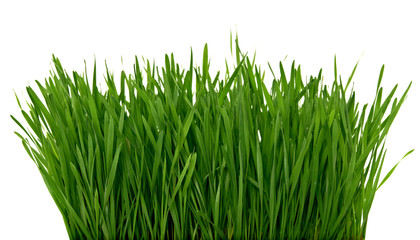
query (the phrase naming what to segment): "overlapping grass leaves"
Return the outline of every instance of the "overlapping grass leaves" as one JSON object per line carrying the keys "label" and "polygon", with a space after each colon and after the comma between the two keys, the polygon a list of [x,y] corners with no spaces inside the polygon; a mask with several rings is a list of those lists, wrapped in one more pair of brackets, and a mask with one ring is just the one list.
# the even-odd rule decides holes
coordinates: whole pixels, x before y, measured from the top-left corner
{"label": "overlapping grass leaves", "polygon": [[[53,57],[55,70],[43,84],[37,82],[41,94],[37,95],[31,87],[27,87],[29,110],[20,109],[29,129],[13,118],[25,134],[16,133],[22,140],[23,146],[38,168],[57,206],[61,211],[70,239],[184,239],[188,238],[211,239],[364,239],[368,217],[375,193],[380,186],[381,171],[386,154],[385,139],[391,125],[407,96],[409,85],[399,100],[394,96],[397,86],[386,96],[382,96],[381,80],[385,69],[381,69],[373,104],[359,107],[353,91],[348,90],[354,71],[345,83],[336,76],[330,90],[321,83],[322,71],[305,82],[301,75],[301,68],[292,64],[289,76],[280,62],[280,79],[273,79],[270,93],[264,83],[265,75],[257,65],[241,52],[236,40],[236,66],[231,75],[228,68],[225,78],[210,75],[207,44],[204,50],[202,67],[193,67],[193,52],[188,69],[183,69],[176,63],[173,56],[166,55],[164,67],[160,69],[146,60],[142,70],[136,57],[133,75],[121,71],[118,91],[113,75],[107,69],[106,78],[107,90],[103,93],[98,89],[95,66],[92,79],[74,72],[70,75],[64,70],[57,58]],[[384,180],[393,172],[393,168]]]}

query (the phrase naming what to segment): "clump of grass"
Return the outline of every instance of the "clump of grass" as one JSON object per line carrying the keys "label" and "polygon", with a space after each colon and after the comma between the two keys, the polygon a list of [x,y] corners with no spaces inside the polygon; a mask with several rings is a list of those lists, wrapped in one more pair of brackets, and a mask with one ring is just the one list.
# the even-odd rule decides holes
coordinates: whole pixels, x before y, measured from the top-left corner
{"label": "clump of grass", "polygon": [[87,76],[73,72],[71,76],[65,71],[57,58],[53,57],[55,69],[43,85],[37,81],[41,95],[37,95],[31,87],[27,87],[29,111],[21,110],[29,130],[12,117],[25,133],[25,137],[18,133],[25,149],[37,166],[51,195],[62,214],[70,239],[355,239],[364,239],[369,212],[376,192],[392,173],[396,166],[379,182],[386,153],[385,140],[390,127],[407,95],[409,85],[399,100],[393,97],[397,86],[385,97],[380,83],[385,68],[381,69],[373,103],[359,107],[353,90],[348,89],[357,65],[344,85],[336,74],[331,90],[322,84],[322,71],[305,83],[301,75],[301,68],[293,64],[288,77],[280,61],[280,79],[274,77],[270,93],[264,82],[264,74],[249,57],[242,54],[236,41],[236,67],[223,78],[210,75],[207,44],[204,49],[202,66],[194,68],[192,51],[189,68],[183,70],[175,61],[173,55],[165,57],[165,66],[160,70],[146,60],[142,70],[136,57],[133,74],[121,72],[118,91],[113,75],[107,69],[106,78],[107,89],[104,93],[97,88],[96,66],[90,84]]}

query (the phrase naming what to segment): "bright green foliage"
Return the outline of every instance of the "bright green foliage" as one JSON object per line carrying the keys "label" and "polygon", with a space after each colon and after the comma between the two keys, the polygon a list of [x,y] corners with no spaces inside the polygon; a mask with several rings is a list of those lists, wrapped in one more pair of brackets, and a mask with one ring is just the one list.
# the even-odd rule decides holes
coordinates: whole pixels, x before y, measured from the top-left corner
{"label": "bright green foliage", "polygon": [[280,79],[273,79],[271,93],[264,84],[264,73],[246,56],[242,54],[236,41],[237,67],[221,81],[220,75],[210,76],[207,44],[204,49],[202,67],[193,67],[193,55],[188,69],[184,70],[176,63],[173,56],[166,56],[164,68],[160,70],[146,61],[143,71],[136,57],[133,75],[121,72],[119,92],[115,84],[114,76],[108,71],[106,75],[107,92],[98,91],[95,68],[91,84],[86,76],[75,72],[70,76],[65,72],[58,59],[54,57],[55,71],[43,84],[37,82],[42,96],[37,96],[32,88],[28,87],[29,111],[21,111],[30,129],[26,129],[13,117],[27,136],[17,133],[29,155],[36,164],[55,202],[62,214],[70,239],[341,239],[362,239],[365,235],[369,211],[377,189],[381,186],[380,175],[386,152],[384,144],[389,128],[406,97],[410,85],[400,99],[393,98],[397,85],[386,98],[380,85],[383,73],[382,67],[373,103],[359,108],[354,92],[347,90],[354,71],[345,85],[336,77],[330,91],[321,81],[321,72],[306,83],[301,75],[301,68],[293,65],[288,76],[280,62]]}

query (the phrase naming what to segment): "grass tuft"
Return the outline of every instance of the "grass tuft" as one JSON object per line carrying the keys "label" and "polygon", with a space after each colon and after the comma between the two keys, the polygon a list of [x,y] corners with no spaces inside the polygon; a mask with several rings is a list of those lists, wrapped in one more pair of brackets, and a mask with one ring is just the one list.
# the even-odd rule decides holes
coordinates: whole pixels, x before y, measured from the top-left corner
{"label": "grass tuft", "polygon": [[55,70],[44,83],[37,82],[40,94],[27,86],[29,110],[21,110],[27,127],[12,116],[26,137],[16,132],[28,154],[36,164],[54,201],[62,214],[70,239],[346,239],[364,239],[369,212],[376,192],[389,177],[397,165],[380,182],[383,163],[386,155],[385,140],[391,125],[407,96],[411,82],[399,100],[394,96],[397,86],[386,97],[380,84],[385,68],[381,69],[373,103],[359,107],[353,90],[347,90],[357,66],[344,84],[338,76],[335,63],[335,78],[330,90],[321,81],[322,71],[304,83],[300,67],[293,64],[288,77],[280,61],[280,78],[273,77],[271,92],[264,84],[265,73],[241,52],[236,38],[234,52],[237,61],[235,69],[227,72],[225,79],[210,74],[208,48],[204,47],[202,67],[193,67],[193,55],[188,69],[182,69],[175,61],[173,55],[165,57],[165,65],[161,70],[147,61],[141,67],[136,57],[132,75],[122,71],[118,89],[113,75],[107,70],[105,77],[107,89],[104,93],[97,88],[96,67],[90,84],[84,74],[66,72],[57,58],[53,56]]}

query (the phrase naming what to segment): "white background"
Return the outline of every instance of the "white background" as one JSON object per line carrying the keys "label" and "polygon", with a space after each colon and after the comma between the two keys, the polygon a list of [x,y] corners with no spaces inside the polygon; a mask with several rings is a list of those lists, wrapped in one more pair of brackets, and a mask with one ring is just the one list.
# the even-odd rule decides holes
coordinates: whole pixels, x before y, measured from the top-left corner
{"label": "white background", "polygon": [[[386,93],[397,83],[400,87],[396,94],[401,95],[408,83],[413,80],[413,86],[391,129],[387,142],[388,153],[384,166],[385,171],[389,170],[409,149],[418,148],[414,153],[402,161],[390,179],[377,193],[370,213],[366,239],[420,239],[418,228],[420,224],[420,147],[419,143],[420,43],[420,8],[414,2],[400,1],[357,2],[353,0],[345,3],[317,1],[286,4],[259,1],[251,2],[170,2],[138,3],[81,2],[61,3],[57,1],[46,2],[39,1],[1,1],[0,6],[0,81],[1,85],[0,142],[0,239],[68,239],[62,219],[44,184],[40,175],[13,132],[19,129],[8,116],[12,113],[20,118],[13,92],[26,99],[25,86],[29,84],[34,86],[34,79],[42,80],[50,74],[52,53],[58,56],[68,71],[76,70],[82,72],[85,59],[91,77],[94,55],[97,60],[99,73],[104,74],[104,59],[116,74],[123,68],[131,72],[135,54],[154,60],[161,66],[164,61],[164,54],[174,52],[176,59],[186,67],[189,62],[190,46],[194,50],[196,64],[200,64],[203,45],[208,42],[211,61],[211,72],[224,68],[225,57],[230,63],[229,40],[230,31],[238,32],[242,49],[252,53],[257,50],[256,62],[268,71],[267,61],[271,62],[278,74],[278,62],[287,56],[286,67],[294,59],[301,65],[305,74],[317,74],[320,67],[324,68],[325,82],[331,81],[333,74],[333,58],[337,54],[338,70],[345,80],[349,75],[355,63],[360,59],[360,63],[354,79],[357,100],[362,103],[372,102],[381,65],[386,65],[383,83]],[[267,82],[272,78],[267,71]]]}

